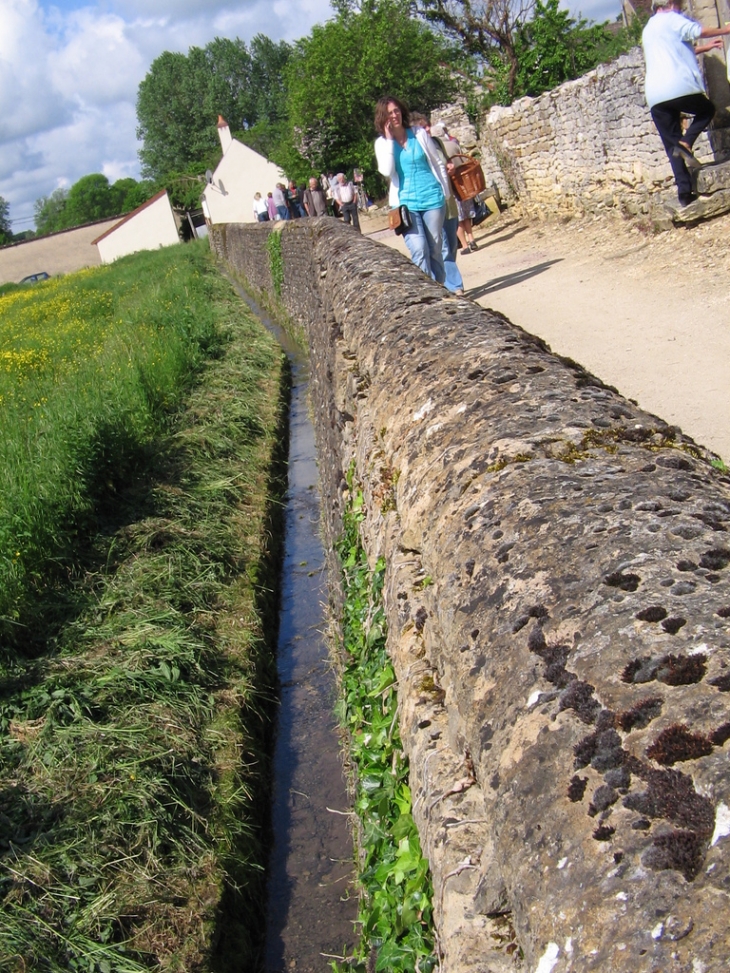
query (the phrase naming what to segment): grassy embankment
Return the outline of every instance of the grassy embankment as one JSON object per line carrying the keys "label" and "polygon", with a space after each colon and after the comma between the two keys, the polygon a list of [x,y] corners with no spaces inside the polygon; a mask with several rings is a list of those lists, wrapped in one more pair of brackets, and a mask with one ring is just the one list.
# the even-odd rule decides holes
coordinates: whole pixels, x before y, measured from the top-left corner
{"label": "grassy embankment", "polygon": [[153,969],[256,969],[261,930],[263,835],[266,813],[268,712],[273,681],[274,575],[286,370],[281,350],[241,306],[211,263],[204,244],[144,254],[32,288],[10,289],[0,303],[0,969],[116,973]]}

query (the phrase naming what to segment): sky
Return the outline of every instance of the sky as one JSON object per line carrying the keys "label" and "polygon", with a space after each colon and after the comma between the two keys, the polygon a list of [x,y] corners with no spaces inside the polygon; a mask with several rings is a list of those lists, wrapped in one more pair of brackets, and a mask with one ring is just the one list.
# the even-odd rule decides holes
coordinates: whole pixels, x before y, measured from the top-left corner
{"label": "sky", "polygon": [[[33,228],[34,201],[60,187],[68,188],[84,175],[102,172],[111,182],[124,177],[140,178],[135,107],[138,86],[155,58],[164,51],[187,52],[191,46],[203,46],[216,37],[240,38],[248,42],[259,32],[276,41],[292,41],[308,34],[313,26],[332,17],[329,0],[94,0],[0,0],[0,194],[8,203],[13,232]],[[616,18],[620,11],[620,0],[566,0],[571,13],[597,21]]]}

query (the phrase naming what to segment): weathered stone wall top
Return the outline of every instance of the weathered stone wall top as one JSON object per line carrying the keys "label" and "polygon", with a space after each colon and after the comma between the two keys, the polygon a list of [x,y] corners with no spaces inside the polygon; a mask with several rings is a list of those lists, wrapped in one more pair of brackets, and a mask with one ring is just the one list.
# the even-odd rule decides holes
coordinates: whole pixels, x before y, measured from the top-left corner
{"label": "weathered stone wall top", "polygon": [[[416,817],[434,877],[436,912],[443,971],[604,971],[608,973],[709,973],[726,969],[730,956],[730,778],[727,761],[730,716],[730,478],[713,469],[703,449],[495,313],[449,295],[399,255],[325,218],[284,226],[285,304],[308,333],[313,369],[312,392],[329,538],[338,532],[344,470],[353,464],[368,507],[362,535],[372,557],[385,556],[389,647],[398,673],[402,736],[410,754]],[[227,258],[235,265],[263,245],[266,229],[227,227]],[[250,283],[268,287],[262,262]]]}

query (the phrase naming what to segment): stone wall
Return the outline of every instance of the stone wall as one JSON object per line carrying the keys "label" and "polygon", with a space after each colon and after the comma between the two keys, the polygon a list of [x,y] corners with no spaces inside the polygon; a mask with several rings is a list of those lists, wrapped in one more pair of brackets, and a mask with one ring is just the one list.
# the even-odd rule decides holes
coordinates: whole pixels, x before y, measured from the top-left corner
{"label": "stone wall", "polygon": [[[337,537],[346,489],[343,472],[353,466],[367,503],[362,536],[371,559],[385,556],[389,647],[398,677],[402,737],[410,758],[414,811],[434,879],[436,920],[444,972],[709,973],[726,969],[730,954],[730,776],[726,771],[730,723],[730,478],[712,467],[703,449],[491,310],[449,295],[401,256],[330,219],[286,223],[282,233],[284,307],[308,335],[326,537]],[[255,289],[272,295],[265,245],[271,225],[215,228],[210,240],[220,256]]]}
{"label": "stone wall", "polygon": [[[644,61],[639,47],[611,63],[602,65],[575,81],[569,82],[534,99],[524,97],[508,107],[493,107],[481,122],[479,144],[482,164],[488,184],[495,182],[506,202],[520,201],[527,209],[538,210],[547,205],[551,212],[595,212],[618,206],[630,215],[653,212],[664,194],[675,197],[669,163],[645,102],[643,91]],[[701,162],[724,161],[730,156],[730,129],[718,129],[702,135],[696,145],[696,153]],[[469,140],[468,132],[453,106],[447,106],[432,117],[443,118]],[[706,69],[719,63],[722,83],[727,90],[724,64],[717,58],[705,56]]]}

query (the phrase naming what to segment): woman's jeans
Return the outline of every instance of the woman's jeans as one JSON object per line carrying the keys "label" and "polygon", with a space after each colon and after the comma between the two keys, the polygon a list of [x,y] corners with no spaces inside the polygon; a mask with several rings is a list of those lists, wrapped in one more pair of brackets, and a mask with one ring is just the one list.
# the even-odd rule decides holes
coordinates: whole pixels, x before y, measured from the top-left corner
{"label": "woman's jeans", "polygon": [[290,220],[289,209],[285,206],[277,206],[276,208],[279,220]]}
{"label": "woman's jeans", "polygon": [[445,204],[438,208],[424,211],[408,210],[414,226],[403,236],[410,253],[413,263],[439,283],[443,284],[445,280],[445,268],[442,254],[443,238],[443,227],[446,208]]}
{"label": "woman's jeans", "polygon": [[459,221],[458,216],[444,220],[442,254],[445,270],[445,287],[452,292],[463,289],[463,279],[456,263],[456,256],[458,249],[458,241],[457,230]]}

